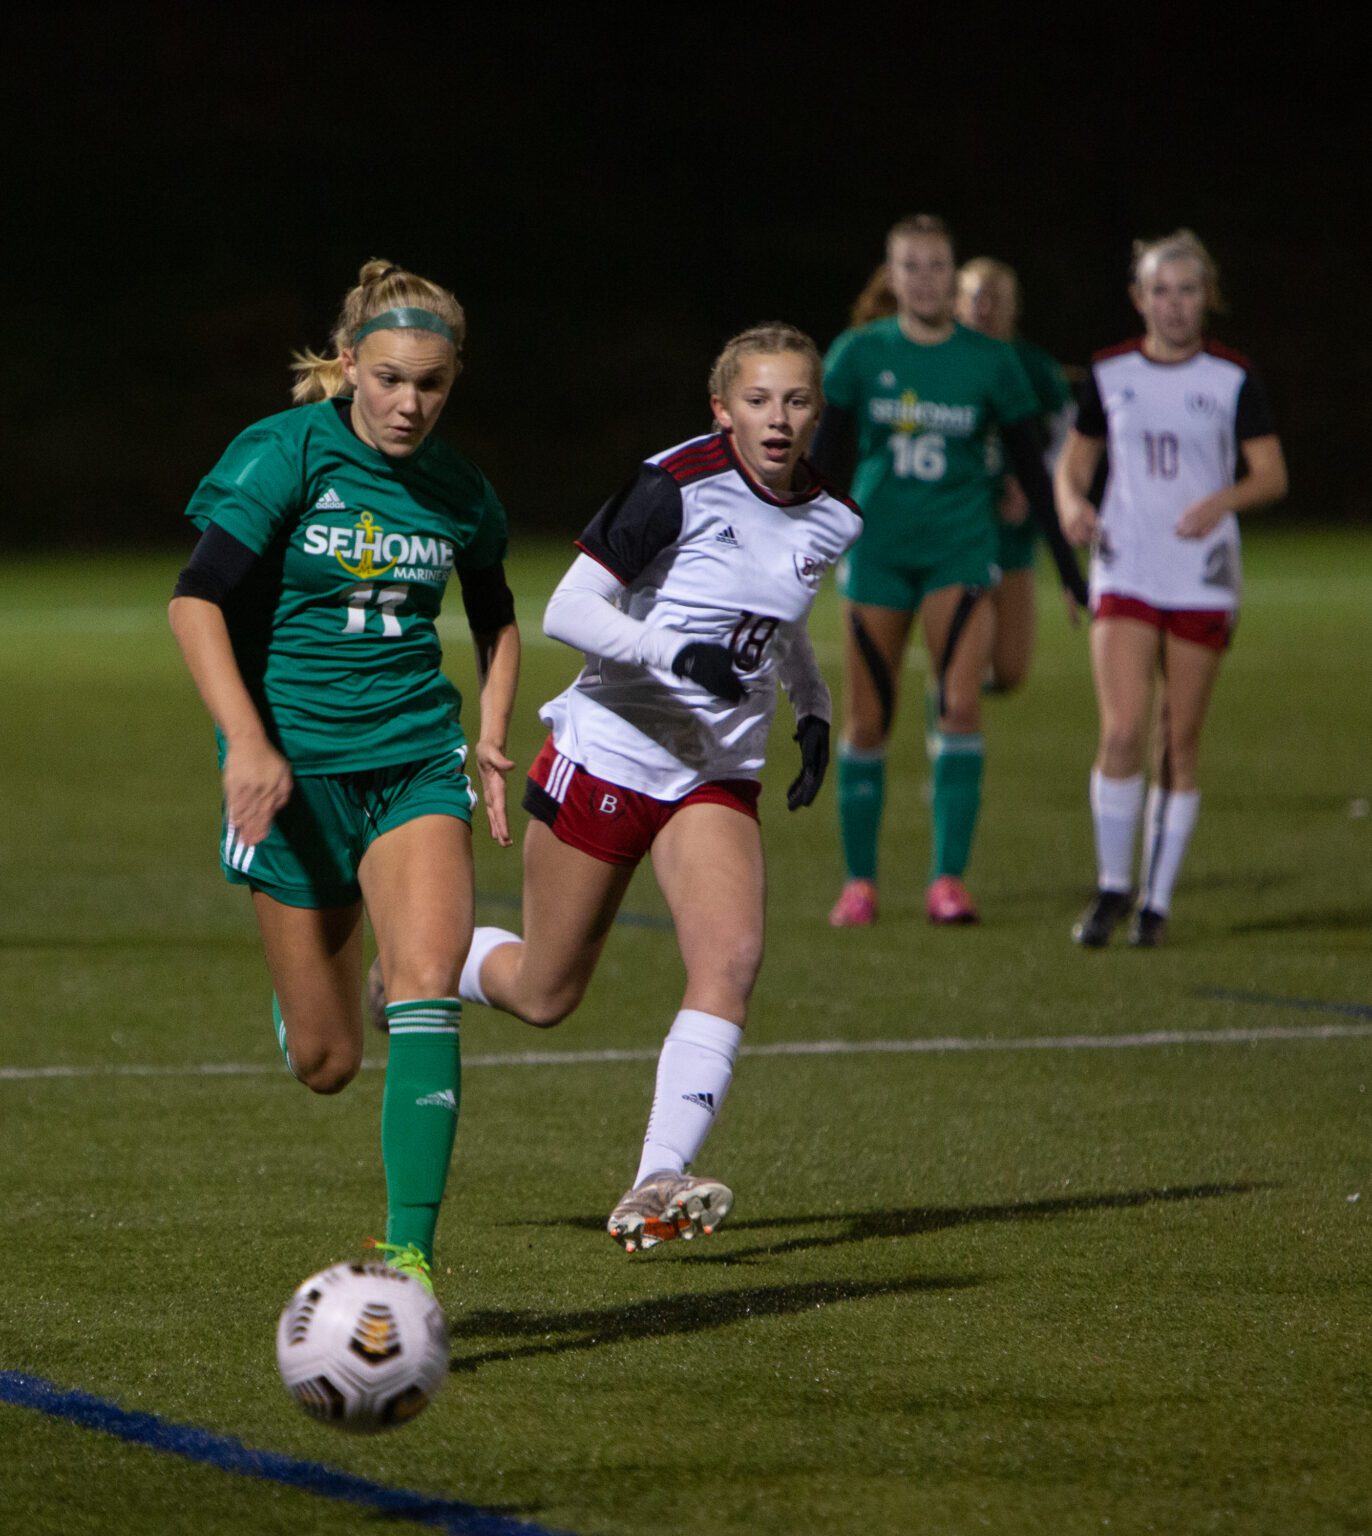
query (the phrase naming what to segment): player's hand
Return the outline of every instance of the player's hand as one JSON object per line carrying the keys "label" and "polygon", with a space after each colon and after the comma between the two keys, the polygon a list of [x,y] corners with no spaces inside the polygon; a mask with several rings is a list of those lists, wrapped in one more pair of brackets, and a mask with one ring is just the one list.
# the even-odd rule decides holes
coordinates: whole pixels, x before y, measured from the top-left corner
{"label": "player's hand", "polygon": [[689,679],[721,699],[734,704],[740,703],[746,695],[746,688],[733,667],[729,650],[723,646],[707,642],[691,642],[678,651],[671,664],[671,670],[675,675]]}
{"label": "player's hand", "polygon": [[1091,543],[1098,529],[1099,517],[1097,509],[1087,497],[1077,496],[1068,501],[1059,500],[1060,522],[1068,542],[1077,547],[1084,547]]}
{"label": "player's hand", "polygon": [[1209,497],[1193,504],[1185,510],[1175,526],[1175,533],[1183,539],[1202,539],[1216,528],[1228,510],[1222,502],[1213,502]]}
{"label": "player's hand", "polygon": [[265,839],[277,812],[286,804],[292,792],[293,778],[289,763],[263,736],[231,742],[227,747],[222,777],[227,818],[240,842],[251,848]]}
{"label": "player's hand", "polygon": [[811,804],[819,792],[825,777],[830,755],[830,727],[828,722],[814,715],[807,715],[800,718],[794,738],[799,744],[802,766],[800,774],[789,787],[787,794],[787,808],[792,811]]}
{"label": "player's hand", "polygon": [[492,838],[502,847],[512,847],[513,839],[509,831],[507,810],[506,777],[515,767],[514,761],[506,755],[502,746],[490,741],[478,740],[475,749],[475,757]]}

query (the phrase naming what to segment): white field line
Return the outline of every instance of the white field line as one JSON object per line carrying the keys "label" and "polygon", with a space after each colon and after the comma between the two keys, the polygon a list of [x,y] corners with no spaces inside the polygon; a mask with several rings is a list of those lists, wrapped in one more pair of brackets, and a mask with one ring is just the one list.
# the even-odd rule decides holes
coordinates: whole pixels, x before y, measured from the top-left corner
{"label": "white field line", "polygon": [[[1372,1024],[1330,1024],[1310,1026],[1283,1026],[1262,1029],[1164,1030],[1122,1035],[1074,1035],[1018,1038],[994,1037],[951,1037],[893,1040],[845,1041],[785,1041],[742,1047],[742,1055],[764,1057],[887,1054],[935,1054],[1141,1049],[1191,1045],[1253,1045],[1284,1042],[1315,1042],[1372,1037]],[[247,1063],[207,1063],[180,1065],[122,1064],[90,1066],[0,1067],[0,1082],[118,1077],[195,1077],[264,1075],[284,1071],[278,1060]],[[654,1061],[659,1055],[658,1047],[645,1048],[494,1053],[465,1055],[462,1068],[561,1066]],[[384,1057],[364,1060],[363,1070],[384,1069]]]}

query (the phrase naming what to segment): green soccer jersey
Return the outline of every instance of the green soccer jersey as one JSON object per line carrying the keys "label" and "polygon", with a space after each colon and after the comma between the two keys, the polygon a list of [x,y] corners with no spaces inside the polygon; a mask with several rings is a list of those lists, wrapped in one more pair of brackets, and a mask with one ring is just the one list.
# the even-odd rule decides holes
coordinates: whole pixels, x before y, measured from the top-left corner
{"label": "green soccer jersey", "polygon": [[1045,349],[1022,337],[1016,336],[1011,344],[1024,369],[1036,401],[1039,415],[1046,418],[1054,417],[1071,402],[1071,391],[1061,366]]}
{"label": "green soccer jersey", "polygon": [[878,546],[885,558],[911,565],[932,563],[943,551],[992,526],[995,518],[995,483],[987,464],[987,434],[1000,424],[1009,425],[1037,413],[1034,394],[1012,347],[957,324],[948,340],[932,345],[915,344],[902,334],[897,316],[844,332],[832,345],[825,362],[824,388],[827,399],[853,416],[858,436],[858,463],[851,492],[864,514],[863,544]]}
{"label": "green soccer jersey", "polygon": [[343,773],[433,757],[462,744],[459,692],[443,675],[435,623],[452,570],[489,568],[506,554],[506,513],[481,471],[441,441],[430,438],[410,458],[390,458],[358,440],[332,400],[271,416],[242,432],[199,486],[185,514],[201,529],[214,522],[262,557],[224,606],[238,664],[270,736],[298,774]]}

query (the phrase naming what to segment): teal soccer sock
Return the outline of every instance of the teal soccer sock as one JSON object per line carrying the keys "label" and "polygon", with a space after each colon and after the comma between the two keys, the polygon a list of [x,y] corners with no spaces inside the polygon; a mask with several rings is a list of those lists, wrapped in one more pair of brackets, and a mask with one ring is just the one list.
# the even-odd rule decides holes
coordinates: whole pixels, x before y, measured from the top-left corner
{"label": "teal soccer sock", "polygon": [[838,754],[838,804],[842,845],[848,879],[876,880],[878,844],[884,801],[885,759],[884,748],[866,752],[855,749],[841,742]]}
{"label": "teal soccer sock", "polygon": [[979,809],[984,759],[984,744],[981,734],[958,734],[940,731],[933,763],[933,836],[931,880],[947,875],[961,877],[968,864]]}
{"label": "teal soccer sock", "polygon": [[401,1245],[415,1244],[431,1262],[435,1229],[448,1174],[460,1106],[460,1002],[452,997],[403,1001],[388,1004],[389,1051],[382,1110],[382,1147],[388,1198],[387,1242]]}

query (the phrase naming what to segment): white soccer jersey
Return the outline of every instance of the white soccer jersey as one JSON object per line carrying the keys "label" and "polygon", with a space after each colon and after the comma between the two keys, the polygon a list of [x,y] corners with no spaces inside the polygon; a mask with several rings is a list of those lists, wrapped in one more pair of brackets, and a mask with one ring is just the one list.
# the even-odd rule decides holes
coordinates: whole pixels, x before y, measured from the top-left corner
{"label": "white soccer jersey", "polygon": [[577,541],[580,548],[625,584],[620,604],[630,618],[680,636],[680,645],[706,641],[727,647],[747,692],[743,702],[733,705],[669,670],[590,656],[574,683],[539,711],[560,753],[596,776],[659,799],[676,800],[708,780],[758,777],[775,704],[777,675],[788,645],[802,630],[824,574],[858,538],[862,521],[855,507],[812,474],[813,488],[796,500],[782,501],[743,474],[727,435],[710,433],[647,459],[635,480],[604,506]]}
{"label": "white soccer jersey", "polygon": [[1189,505],[1234,483],[1239,442],[1274,432],[1264,390],[1244,358],[1214,342],[1181,363],[1158,363],[1145,356],[1140,339],[1097,353],[1082,393],[1076,429],[1086,436],[1108,440],[1109,473],[1101,508],[1100,532],[1091,559],[1090,586],[1093,605],[1104,593],[1131,596],[1163,609],[1233,610],[1238,607],[1240,583],[1238,519],[1230,512],[1204,539],[1181,539],[1174,530]]}

